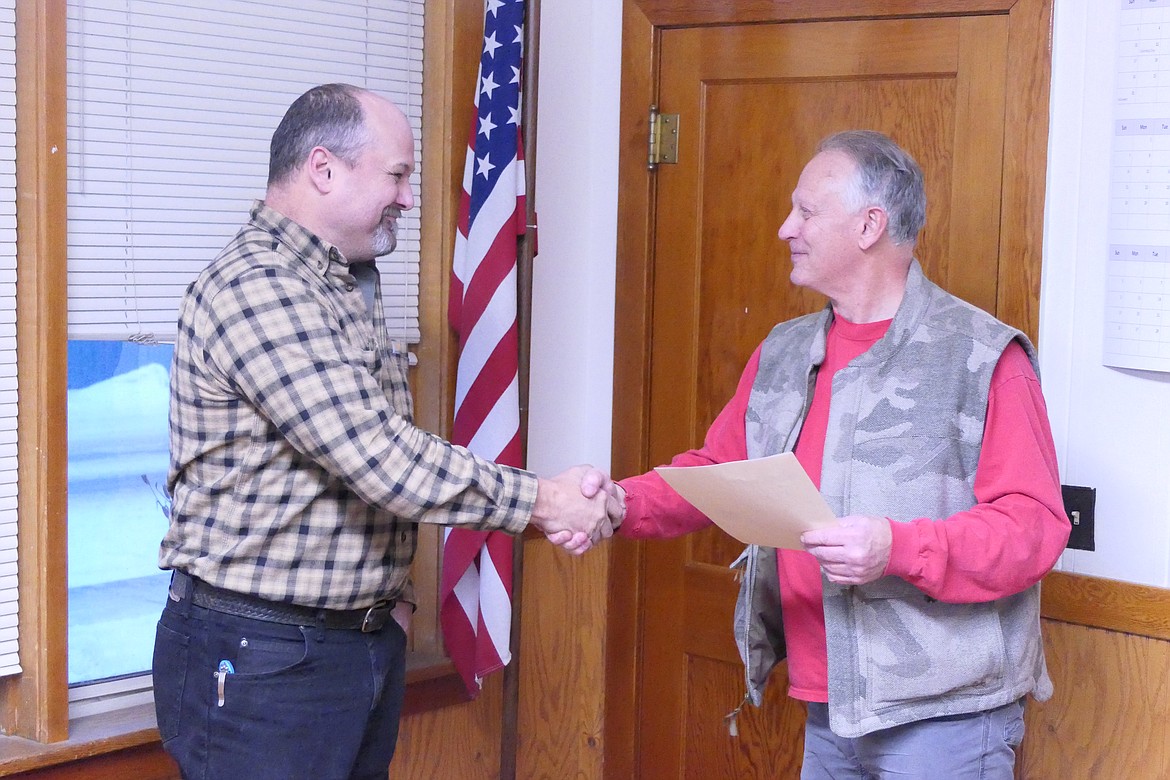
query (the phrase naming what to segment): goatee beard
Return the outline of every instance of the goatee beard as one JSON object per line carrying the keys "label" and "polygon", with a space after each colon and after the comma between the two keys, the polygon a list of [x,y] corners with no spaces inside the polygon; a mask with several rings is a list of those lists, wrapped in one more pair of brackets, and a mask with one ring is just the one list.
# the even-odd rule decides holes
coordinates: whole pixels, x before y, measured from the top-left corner
{"label": "goatee beard", "polygon": [[397,241],[395,233],[381,226],[373,236],[372,248],[374,257],[380,257],[389,254],[395,249]]}

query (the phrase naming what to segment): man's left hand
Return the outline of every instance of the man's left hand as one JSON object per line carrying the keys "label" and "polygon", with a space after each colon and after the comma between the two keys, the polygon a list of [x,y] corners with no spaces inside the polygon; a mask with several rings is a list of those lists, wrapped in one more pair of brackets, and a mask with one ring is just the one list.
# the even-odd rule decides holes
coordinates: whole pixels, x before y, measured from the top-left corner
{"label": "man's left hand", "polygon": [[883,575],[889,560],[892,535],[888,519],[883,517],[855,515],[841,518],[836,526],[803,532],[801,541],[807,551],[815,557],[829,580],[841,585],[863,585],[878,579]]}

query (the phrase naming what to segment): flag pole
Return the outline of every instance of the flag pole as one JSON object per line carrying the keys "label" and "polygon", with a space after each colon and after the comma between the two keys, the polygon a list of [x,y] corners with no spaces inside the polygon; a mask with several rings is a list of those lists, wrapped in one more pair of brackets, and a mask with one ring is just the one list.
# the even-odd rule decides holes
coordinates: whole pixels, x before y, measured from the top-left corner
{"label": "flag pole", "polygon": [[[540,0],[526,0],[524,27],[521,124],[525,159],[526,231],[518,240],[517,263],[517,294],[519,429],[521,450],[527,467],[527,452],[532,293],[532,269],[536,243],[535,177],[536,165],[536,133]],[[510,642],[511,662],[504,668],[500,771],[500,780],[515,780],[517,771],[519,716],[520,660],[524,535],[513,539],[513,557]]]}

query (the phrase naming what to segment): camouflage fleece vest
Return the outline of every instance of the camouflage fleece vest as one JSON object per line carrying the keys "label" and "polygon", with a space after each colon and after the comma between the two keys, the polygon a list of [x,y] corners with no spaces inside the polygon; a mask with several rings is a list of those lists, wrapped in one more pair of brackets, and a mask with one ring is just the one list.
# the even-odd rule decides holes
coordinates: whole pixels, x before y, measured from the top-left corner
{"label": "camouflage fleece vest", "polygon": [[[991,376],[1003,350],[1015,338],[1022,343],[1035,366],[1035,353],[1024,335],[928,282],[915,261],[910,268],[905,296],[886,336],[834,376],[820,491],[837,515],[873,514],[904,522],[919,517],[943,518],[972,506]],[[828,649],[830,726],[839,736],[850,737],[925,718],[994,708],[1031,692],[1042,700],[1051,694],[1039,632],[1039,585],[1000,601],[975,604],[946,604],[933,599],[898,577],[884,577],[865,586],[845,587],[823,582]],[[777,325],[765,341],[746,417],[747,453],[752,458],[793,450],[811,397],[816,368],[823,360],[831,313],[827,310]],[[751,701],[759,707],[768,673],[785,656],[774,550],[749,547],[735,623]]]}

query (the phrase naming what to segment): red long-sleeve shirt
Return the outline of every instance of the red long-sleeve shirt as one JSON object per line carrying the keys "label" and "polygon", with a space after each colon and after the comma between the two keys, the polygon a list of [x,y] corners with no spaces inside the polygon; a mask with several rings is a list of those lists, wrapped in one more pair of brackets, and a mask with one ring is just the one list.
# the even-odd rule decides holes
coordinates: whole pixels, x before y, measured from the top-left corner
{"label": "red long-sleeve shirt", "polygon": [[[1063,509],[1055,451],[1039,382],[1022,347],[1014,341],[1004,352],[992,376],[984,436],[974,487],[977,504],[948,518],[921,518],[905,523],[891,522],[892,544],[886,574],[901,577],[936,599],[956,603],[989,601],[1025,590],[1049,571],[1065,546],[1070,526]],[[821,576],[817,561],[804,551],[780,550],[778,554],[783,616],[788,653],[790,696],[807,701],[827,701],[827,662]],[[819,484],[833,373],[866,350],[886,332],[890,321],[855,325],[836,316],[829,332],[826,359],[819,370],[814,397],[794,453],[814,483]],[[626,491],[627,515],[619,533],[636,538],[669,538],[706,527],[711,521],[671,489],[655,472],[620,481]],[[746,459],[745,414],[761,356],[759,347],[746,365],[735,394],[708,430],[703,447],[676,455],[670,465],[692,466]]]}

